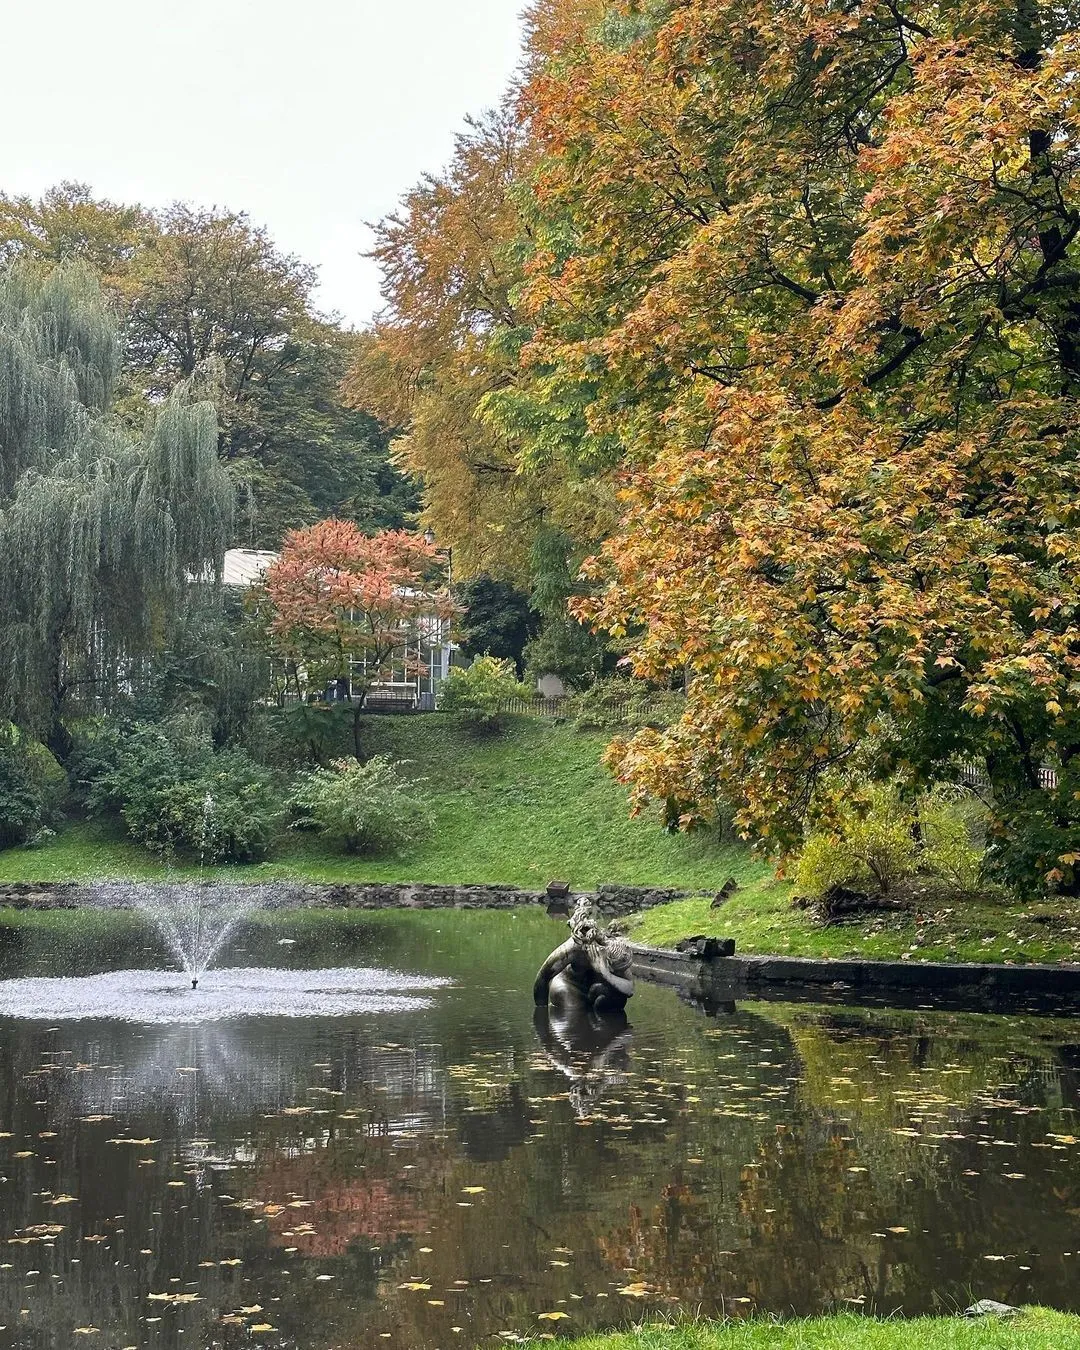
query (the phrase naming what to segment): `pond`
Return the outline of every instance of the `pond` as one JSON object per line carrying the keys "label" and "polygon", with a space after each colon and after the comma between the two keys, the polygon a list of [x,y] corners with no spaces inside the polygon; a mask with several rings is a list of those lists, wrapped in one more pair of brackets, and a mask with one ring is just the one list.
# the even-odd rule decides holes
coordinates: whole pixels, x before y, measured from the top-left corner
{"label": "pond", "polygon": [[[614,1035],[534,1024],[530,979],[564,928],[541,914],[279,915],[238,932],[227,959],[244,969],[211,971],[194,994],[180,976],[101,974],[103,967],[139,964],[145,934],[109,944],[38,942],[28,929],[4,945],[4,975],[34,978],[0,986],[0,1347],[366,1347],[443,1350],[626,1323],[653,1313],[807,1313],[840,1307],[878,1313],[954,1310],[982,1296],[1080,1310],[1080,1038],[1067,1020],[747,1003],[706,1017],[667,990],[641,985],[630,1005],[630,1028]],[[97,976],[51,985],[51,976]]]}

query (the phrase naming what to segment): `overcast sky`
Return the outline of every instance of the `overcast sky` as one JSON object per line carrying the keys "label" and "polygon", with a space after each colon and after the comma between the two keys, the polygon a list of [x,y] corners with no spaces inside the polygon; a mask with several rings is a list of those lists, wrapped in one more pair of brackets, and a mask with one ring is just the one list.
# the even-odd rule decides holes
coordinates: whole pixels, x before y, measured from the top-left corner
{"label": "overcast sky", "polygon": [[441,168],[465,116],[496,103],[518,59],[522,0],[172,0],[34,0],[4,7],[5,71],[0,86],[0,190],[35,195],[64,178],[89,183],[97,195],[156,206],[178,199],[242,210],[268,229],[281,247],[320,267],[319,303],[359,326],[378,308],[378,271],[359,255],[371,239],[363,223],[384,215],[423,172]]}

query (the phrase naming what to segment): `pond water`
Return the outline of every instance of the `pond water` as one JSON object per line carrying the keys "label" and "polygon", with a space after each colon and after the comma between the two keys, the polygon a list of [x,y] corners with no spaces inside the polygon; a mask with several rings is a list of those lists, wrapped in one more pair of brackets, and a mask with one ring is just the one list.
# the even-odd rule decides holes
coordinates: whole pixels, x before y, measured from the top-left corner
{"label": "pond water", "polygon": [[542,915],[443,913],[280,919],[245,929],[228,958],[240,968],[210,972],[196,993],[177,975],[130,975],[140,945],[41,945],[25,934],[6,943],[0,990],[0,1346],[35,1347],[390,1347],[441,1350],[617,1325],[657,1312],[806,1313],[839,1307],[877,1313],[955,1310],[980,1297],[1080,1309],[1080,1036],[1063,1020],[748,1003],[706,1017],[666,990],[639,985],[624,1031],[535,1024],[529,986],[536,967],[565,930]]}

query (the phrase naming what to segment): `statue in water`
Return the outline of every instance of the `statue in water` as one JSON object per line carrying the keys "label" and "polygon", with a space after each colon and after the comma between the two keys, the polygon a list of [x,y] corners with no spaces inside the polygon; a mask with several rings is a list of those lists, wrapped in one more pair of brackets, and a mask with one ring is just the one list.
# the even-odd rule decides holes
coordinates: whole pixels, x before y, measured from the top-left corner
{"label": "statue in water", "polygon": [[621,1013],[633,992],[630,946],[622,936],[603,928],[596,907],[590,900],[584,898],[578,901],[569,920],[570,938],[550,954],[538,973],[533,990],[535,1002],[560,1012],[578,1009],[599,1013]]}

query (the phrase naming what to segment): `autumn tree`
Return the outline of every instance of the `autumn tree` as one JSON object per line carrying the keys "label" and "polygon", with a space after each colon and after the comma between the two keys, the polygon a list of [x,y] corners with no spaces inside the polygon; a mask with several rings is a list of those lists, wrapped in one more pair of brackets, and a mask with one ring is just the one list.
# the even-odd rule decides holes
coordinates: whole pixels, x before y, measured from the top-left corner
{"label": "autumn tree", "polygon": [[299,695],[306,685],[319,691],[334,682],[352,699],[354,744],[357,759],[362,759],[360,721],[369,689],[377,682],[390,679],[395,666],[416,662],[421,641],[437,635],[442,621],[453,611],[443,585],[431,583],[434,575],[441,575],[437,549],[422,536],[398,529],[367,537],[353,522],[331,519],[287,534],[279,557],[267,571],[262,602],[267,632],[275,655],[286,664]]}
{"label": "autumn tree", "polygon": [[[618,437],[626,465],[619,529],[591,570],[609,589],[580,612],[630,645],[637,675],[689,679],[687,715],[668,732],[644,731],[612,756],[638,803],[675,802],[685,825],[709,813],[719,795],[735,803],[744,829],[783,847],[797,841],[825,774],[852,763],[922,782],[947,773],[956,754],[984,757],[994,787],[1001,873],[1076,888],[1080,858],[1080,587],[1080,261],[1076,91],[1077,13],[1003,0],[843,7],[826,0],[789,10],[763,0],[690,0],[677,4],[610,4],[603,21],[535,70],[526,97],[539,159],[528,290],[518,303],[537,331],[521,356],[563,404],[589,389],[593,430]],[[1039,787],[1044,763],[1058,770],[1057,790]]]}

